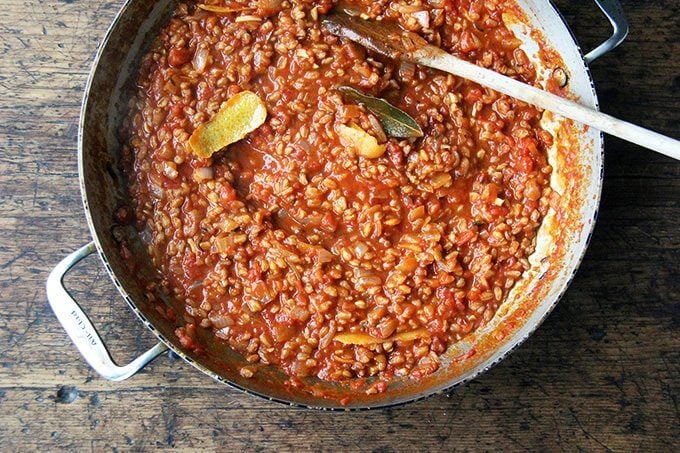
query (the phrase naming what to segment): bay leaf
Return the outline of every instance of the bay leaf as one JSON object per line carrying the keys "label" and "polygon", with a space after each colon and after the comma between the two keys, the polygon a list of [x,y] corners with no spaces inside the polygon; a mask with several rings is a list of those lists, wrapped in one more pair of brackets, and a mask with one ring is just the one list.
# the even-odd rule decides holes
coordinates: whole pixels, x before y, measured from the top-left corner
{"label": "bay leaf", "polygon": [[398,138],[422,137],[424,134],[417,122],[412,117],[402,110],[394,106],[383,99],[365,94],[349,86],[340,86],[336,89],[343,94],[348,99],[360,103],[367,109],[378,117],[387,135]]}

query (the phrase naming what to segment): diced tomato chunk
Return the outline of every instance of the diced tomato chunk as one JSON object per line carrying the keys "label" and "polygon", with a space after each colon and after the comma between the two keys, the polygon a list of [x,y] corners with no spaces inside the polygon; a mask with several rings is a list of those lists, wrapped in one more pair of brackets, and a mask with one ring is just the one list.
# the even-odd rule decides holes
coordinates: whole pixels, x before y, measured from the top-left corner
{"label": "diced tomato chunk", "polygon": [[323,217],[321,221],[321,227],[326,231],[331,233],[336,231],[338,224],[336,219],[332,212],[327,212]]}
{"label": "diced tomato chunk", "polygon": [[460,234],[459,234],[457,238],[456,245],[460,247],[466,244],[474,239],[477,234],[477,232],[476,228],[471,228]]}
{"label": "diced tomato chunk", "polygon": [[175,48],[170,49],[168,56],[168,62],[171,66],[178,67],[182,66],[187,63],[192,59],[192,53],[190,49],[184,48]]}

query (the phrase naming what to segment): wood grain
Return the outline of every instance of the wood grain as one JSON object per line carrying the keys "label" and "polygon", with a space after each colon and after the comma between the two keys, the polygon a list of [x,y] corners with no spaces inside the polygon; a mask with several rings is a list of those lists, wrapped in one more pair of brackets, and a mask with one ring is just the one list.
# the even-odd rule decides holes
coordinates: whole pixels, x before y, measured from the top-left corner
{"label": "wood grain", "polygon": [[[0,451],[23,451],[63,449],[82,451],[148,450],[158,448],[253,450],[361,450],[381,452],[424,450],[607,450],[678,451],[680,434],[678,399],[680,387],[680,164],[616,139],[607,139],[605,187],[599,221],[585,261],[562,302],[534,336],[504,362],[480,378],[455,392],[397,409],[359,413],[323,413],[292,409],[246,396],[214,382],[177,358],[162,356],[140,374],[123,383],[110,383],[96,377],[76,352],[48,308],[43,287],[48,273],[60,258],[89,240],[78,192],[76,156],[77,125],[80,101],[93,52],[122,1],[48,0],[4,0],[0,14],[0,315]],[[638,1],[623,2],[631,23],[631,34],[620,49],[592,66],[604,111],[678,138],[680,134],[680,6],[676,0]],[[122,302],[96,258],[88,258],[66,279],[75,296],[84,303],[117,359],[123,362],[150,347],[154,341]],[[559,5],[585,48],[592,48],[608,35],[606,22],[593,3],[558,0]]]}

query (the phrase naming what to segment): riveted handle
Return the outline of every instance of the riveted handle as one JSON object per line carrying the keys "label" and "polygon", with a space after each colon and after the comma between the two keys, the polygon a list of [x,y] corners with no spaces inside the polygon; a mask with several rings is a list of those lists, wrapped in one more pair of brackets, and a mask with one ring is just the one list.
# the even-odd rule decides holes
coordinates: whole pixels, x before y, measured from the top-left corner
{"label": "riveted handle", "polygon": [[111,357],[100,336],[85,313],[63,285],[63,278],[68,271],[80,261],[96,251],[95,243],[91,242],[63,259],[50,274],[47,281],[47,295],[51,308],[76,347],[87,362],[96,372],[106,379],[114,381],[122,381],[135,374],[156,357],[167,349],[163,343],[159,343],[149,350],[125,366],[118,366]]}
{"label": "riveted handle", "polygon": [[611,23],[613,29],[613,33],[611,37],[587,54],[585,56],[585,61],[589,64],[613,50],[621,44],[628,34],[629,30],[629,24],[619,0],[594,0]]}

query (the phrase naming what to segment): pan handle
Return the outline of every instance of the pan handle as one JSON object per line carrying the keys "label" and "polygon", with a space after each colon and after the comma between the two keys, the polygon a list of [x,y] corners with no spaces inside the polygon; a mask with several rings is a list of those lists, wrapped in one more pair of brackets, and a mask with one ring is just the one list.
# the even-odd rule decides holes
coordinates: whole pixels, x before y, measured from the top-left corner
{"label": "pan handle", "polygon": [[584,56],[586,63],[590,64],[597,59],[614,49],[621,44],[628,34],[629,30],[629,24],[619,0],[594,0],[611,23],[613,30],[612,36],[596,48]]}
{"label": "pan handle", "polygon": [[156,357],[167,349],[163,343],[159,343],[149,350],[125,366],[118,366],[110,356],[104,343],[89,319],[63,285],[63,278],[68,271],[81,260],[96,251],[96,245],[92,242],[67,256],[53,269],[48,278],[46,287],[48,300],[53,311],[74,344],[90,366],[99,374],[106,379],[114,381],[122,381],[135,374]]}

